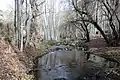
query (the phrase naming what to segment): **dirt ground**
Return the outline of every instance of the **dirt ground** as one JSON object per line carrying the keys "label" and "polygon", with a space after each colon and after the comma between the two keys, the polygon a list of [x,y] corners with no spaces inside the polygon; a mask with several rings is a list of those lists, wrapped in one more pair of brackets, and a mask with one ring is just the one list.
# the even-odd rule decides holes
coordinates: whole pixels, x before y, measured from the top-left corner
{"label": "dirt ground", "polygon": [[1,72],[0,76],[0,80],[20,80],[22,78],[22,74],[24,73],[26,68],[25,67],[21,62],[19,59],[18,55],[16,55],[20,53],[16,53],[9,43],[2,40],[0,40],[0,74]]}
{"label": "dirt ground", "polygon": [[84,44],[88,45],[89,48],[96,48],[107,47],[107,45],[104,39],[103,38],[99,38],[97,39],[89,40],[91,41]]}
{"label": "dirt ground", "polygon": [[34,76],[30,75],[27,74],[30,69],[32,69],[33,65],[33,59],[36,55],[37,57],[36,51],[37,50],[35,50],[31,47],[27,47],[25,51],[23,52],[25,53],[20,52],[15,46],[10,44],[7,42],[3,40],[0,40],[0,80],[34,80],[32,79],[33,77]]}
{"label": "dirt ground", "polygon": [[106,59],[114,61],[120,64],[120,46],[116,47],[108,47],[107,44],[106,44],[104,39],[100,38],[99,39],[95,39],[90,41],[91,42],[85,43],[88,45],[89,49],[88,53],[89,51],[92,55],[93,54],[106,58]]}

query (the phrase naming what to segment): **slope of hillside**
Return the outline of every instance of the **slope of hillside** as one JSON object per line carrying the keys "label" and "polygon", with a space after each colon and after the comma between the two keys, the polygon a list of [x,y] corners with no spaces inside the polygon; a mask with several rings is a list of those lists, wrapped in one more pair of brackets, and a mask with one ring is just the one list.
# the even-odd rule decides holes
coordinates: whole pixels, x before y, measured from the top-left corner
{"label": "slope of hillside", "polygon": [[20,60],[19,54],[20,56],[21,54],[21,58],[22,58],[26,57],[23,55],[23,53],[18,52],[15,50],[14,49],[9,43],[3,40],[0,40],[0,80],[24,80],[21,78],[25,77],[23,76],[26,72],[26,68],[25,65],[22,64],[25,62],[21,61]]}

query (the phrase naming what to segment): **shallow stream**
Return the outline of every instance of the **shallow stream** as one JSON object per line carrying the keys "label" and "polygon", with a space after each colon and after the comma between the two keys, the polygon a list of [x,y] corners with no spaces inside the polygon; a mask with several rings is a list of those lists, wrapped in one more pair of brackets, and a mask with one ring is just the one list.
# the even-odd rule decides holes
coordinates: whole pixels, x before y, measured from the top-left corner
{"label": "shallow stream", "polygon": [[[72,51],[66,50],[54,50],[47,53],[47,54],[40,58],[38,58],[38,64],[37,69],[38,67],[37,76],[38,80],[115,80],[117,79],[113,79],[107,78],[109,71],[110,68],[114,68],[117,64],[116,62],[112,62],[107,60],[104,58],[100,57],[96,55],[91,54],[89,57],[89,59],[86,59],[86,55],[84,51],[70,50]],[[106,73],[107,71],[108,69],[108,73]]]}

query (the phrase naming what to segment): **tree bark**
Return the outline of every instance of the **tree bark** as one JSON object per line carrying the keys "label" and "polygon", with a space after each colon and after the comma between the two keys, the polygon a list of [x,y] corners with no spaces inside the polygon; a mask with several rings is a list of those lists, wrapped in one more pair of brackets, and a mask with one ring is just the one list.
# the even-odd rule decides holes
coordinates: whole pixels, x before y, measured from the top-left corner
{"label": "tree bark", "polygon": [[110,43],[107,37],[104,32],[97,23],[98,22],[92,22],[92,23],[95,27],[96,28],[98,29],[105,40],[108,45],[110,45]]}

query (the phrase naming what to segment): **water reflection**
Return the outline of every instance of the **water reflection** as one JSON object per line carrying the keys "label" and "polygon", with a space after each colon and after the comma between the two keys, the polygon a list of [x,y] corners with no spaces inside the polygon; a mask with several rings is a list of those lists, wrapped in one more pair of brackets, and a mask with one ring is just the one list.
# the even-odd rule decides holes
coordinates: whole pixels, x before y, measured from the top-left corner
{"label": "water reflection", "polygon": [[[41,58],[39,58],[38,63],[38,69],[39,67],[38,76],[38,80],[110,80],[108,79],[107,79],[105,75],[106,75],[105,70],[110,66],[110,62],[103,58],[95,55],[91,54],[88,60],[87,61],[86,56],[84,52],[85,51],[70,50],[72,51],[63,49],[58,50],[57,48],[57,50],[53,50],[51,51],[46,55],[45,55]],[[114,61],[113,63],[115,63]]]}

